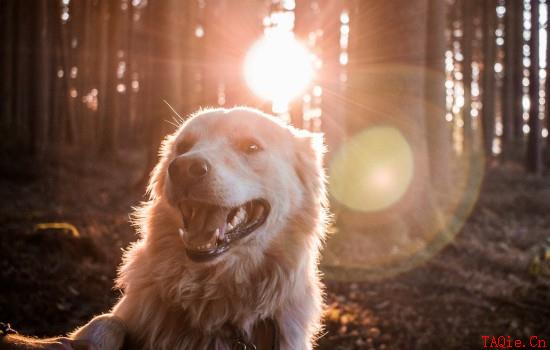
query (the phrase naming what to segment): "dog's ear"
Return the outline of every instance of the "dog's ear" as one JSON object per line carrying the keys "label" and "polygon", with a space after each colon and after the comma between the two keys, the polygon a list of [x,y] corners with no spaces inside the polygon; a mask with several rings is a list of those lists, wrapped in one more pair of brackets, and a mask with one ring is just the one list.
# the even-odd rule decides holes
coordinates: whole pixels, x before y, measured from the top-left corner
{"label": "dog's ear", "polygon": [[324,135],[321,133],[314,133],[306,130],[298,129],[294,129],[293,131],[297,145],[296,148],[296,155],[294,167],[297,175],[304,187],[310,191],[323,190],[325,182],[325,173],[323,167],[323,156],[326,151],[326,147],[324,143]]}

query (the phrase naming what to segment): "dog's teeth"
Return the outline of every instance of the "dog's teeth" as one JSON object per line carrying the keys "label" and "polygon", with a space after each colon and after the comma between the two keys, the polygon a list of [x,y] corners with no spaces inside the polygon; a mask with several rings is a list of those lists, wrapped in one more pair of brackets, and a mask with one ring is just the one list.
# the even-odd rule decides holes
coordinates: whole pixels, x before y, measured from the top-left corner
{"label": "dog's teeth", "polygon": [[228,223],[227,226],[228,231],[232,230],[234,226],[233,225],[232,223]]}
{"label": "dog's teeth", "polygon": [[235,216],[235,217],[233,220],[233,222],[234,226],[239,223],[242,222],[246,215],[246,213],[245,209],[241,207]]}
{"label": "dog's teeth", "polygon": [[231,223],[233,227],[235,227],[239,225],[242,221],[242,218],[236,217],[232,220],[232,222]]}
{"label": "dog's teeth", "polygon": [[181,228],[179,228],[178,231],[181,238],[184,239],[185,235],[185,231]]}
{"label": "dog's teeth", "polygon": [[237,212],[237,217],[239,217],[244,218],[244,217],[246,214],[246,210],[242,207],[240,207],[238,213]]}
{"label": "dog's teeth", "polygon": [[199,250],[210,250],[208,249],[212,248],[212,244],[210,243],[205,243],[207,244],[200,245],[196,248]]}

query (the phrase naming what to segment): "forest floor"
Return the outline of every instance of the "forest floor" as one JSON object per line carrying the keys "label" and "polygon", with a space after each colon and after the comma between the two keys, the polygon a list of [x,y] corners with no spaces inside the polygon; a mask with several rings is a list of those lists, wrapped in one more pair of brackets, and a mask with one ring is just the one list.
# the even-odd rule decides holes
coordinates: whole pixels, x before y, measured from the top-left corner
{"label": "forest floor", "polygon": [[[484,347],[483,335],[523,340],[529,346],[529,337],[536,336],[550,343],[550,281],[548,260],[533,264],[540,251],[550,247],[550,177],[538,178],[527,176],[518,164],[511,162],[489,168],[478,201],[471,216],[454,241],[428,262],[410,271],[388,279],[361,283],[326,281],[328,306],[325,318],[326,331],[319,341],[319,349],[480,349]],[[23,333],[41,336],[63,334],[86,322],[91,316],[108,310],[121,293],[112,287],[122,250],[137,238],[128,221],[131,208],[143,200],[143,188],[135,185],[143,175],[142,159],[125,155],[114,160],[95,162],[68,157],[64,161],[38,165],[30,161],[6,158],[0,160],[0,321],[8,322]],[[37,229],[37,223],[71,223],[78,231],[51,229]]]}

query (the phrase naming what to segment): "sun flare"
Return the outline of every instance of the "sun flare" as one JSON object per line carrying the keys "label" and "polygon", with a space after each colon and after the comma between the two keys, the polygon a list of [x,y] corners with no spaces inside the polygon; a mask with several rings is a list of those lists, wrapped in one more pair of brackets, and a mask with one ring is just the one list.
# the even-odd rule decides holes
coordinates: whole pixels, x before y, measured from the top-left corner
{"label": "sun flare", "polygon": [[348,140],[335,155],[330,168],[330,191],[336,200],[352,209],[365,212],[374,212],[381,211],[400,201],[410,186],[414,172],[414,158],[412,148],[407,140],[398,129],[387,126],[376,126],[358,133]]}
{"label": "sun flare", "polygon": [[245,79],[250,88],[261,98],[272,101],[274,105],[286,105],[306,89],[313,79],[312,56],[295,38],[293,33],[276,31],[266,34],[250,48],[245,60],[244,67]]}

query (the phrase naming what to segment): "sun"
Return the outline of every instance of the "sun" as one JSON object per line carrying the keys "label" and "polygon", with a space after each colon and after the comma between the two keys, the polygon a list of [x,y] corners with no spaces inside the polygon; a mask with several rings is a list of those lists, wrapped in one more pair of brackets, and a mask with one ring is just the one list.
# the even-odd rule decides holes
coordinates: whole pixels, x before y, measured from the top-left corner
{"label": "sun", "polygon": [[250,88],[261,98],[272,101],[274,105],[286,105],[306,90],[313,78],[312,56],[310,52],[295,39],[293,32],[275,31],[267,33],[253,45],[246,56],[244,64],[244,71],[245,79]]}

